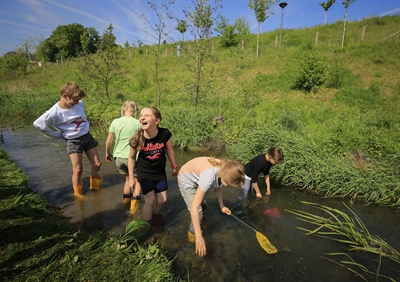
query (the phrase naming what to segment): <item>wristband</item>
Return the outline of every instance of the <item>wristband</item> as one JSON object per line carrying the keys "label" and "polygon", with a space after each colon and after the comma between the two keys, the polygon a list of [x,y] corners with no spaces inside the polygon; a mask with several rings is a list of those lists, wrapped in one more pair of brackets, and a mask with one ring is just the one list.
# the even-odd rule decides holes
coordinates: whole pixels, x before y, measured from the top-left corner
{"label": "wristband", "polygon": [[176,164],[171,167],[174,169],[176,169],[178,166],[178,164]]}

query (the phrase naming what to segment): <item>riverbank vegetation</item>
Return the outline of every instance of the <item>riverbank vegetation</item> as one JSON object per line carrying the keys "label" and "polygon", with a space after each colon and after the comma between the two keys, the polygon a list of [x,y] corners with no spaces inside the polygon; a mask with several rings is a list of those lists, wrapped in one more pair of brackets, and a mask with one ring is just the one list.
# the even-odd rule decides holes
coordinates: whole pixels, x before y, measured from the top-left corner
{"label": "riverbank vegetation", "polygon": [[[88,95],[85,99],[87,113],[93,125],[100,125],[106,131],[111,120],[119,116],[120,105],[127,99],[135,100],[140,107],[159,104],[163,115],[162,125],[173,132],[173,144],[180,149],[192,149],[205,146],[213,146],[226,150],[230,157],[245,163],[255,155],[266,151],[269,147],[278,146],[284,150],[285,161],[273,168],[270,175],[279,182],[327,197],[345,197],[351,201],[361,200],[368,204],[372,203],[400,207],[400,127],[399,34],[395,35],[400,26],[400,16],[370,18],[348,23],[344,48],[341,47],[342,21],[330,25],[294,30],[284,30],[281,48],[276,45],[278,30],[261,34],[259,56],[256,58],[256,36],[251,35],[244,47],[223,47],[218,36],[209,40],[213,47],[209,49],[201,71],[201,86],[197,85],[191,70],[196,42],[178,42],[182,47],[182,56],[176,57],[177,43],[163,44],[156,57],[151,51],[151,46],[122,47],[118,56],[119,71],[107,81],[107,89],[99,89],[95,80],[88,79],[83,66],[84,58],[72,58],[61,64],[31,70],[24,76],[5,76],[1,78],[0,109],[3,126],[11,126],[22,117],[34,119],[59,100],[59,88],[64,82],[73,80],[84,85]],[[157,60],[157,80],[154,66]]]}
{"label": "riverbank vegetation", "polygon": [[[347,252],[326,253],[324,258],[338,264],[352,272],[364,281],[378,281],[384,279],[391,281],[396,281],[396,277],[391,277],[384,274],[389,269],[398,271],[400,262],[400,252],[395,249],[384,240],[378,236],[371,234],[363,222],[349,207],[345,205],[350,213],[350,214],[329,207],[307,202],[302,203],[323,212],[323,216],[299,210],[287,210],[296,215],[298,219],[314,227],[310,228],[298,227],[300,230],[306,231],[305,235],[314,235],[336,241],[348,246]],[[339,262],[331,257],[341,258]],[[365,254],[368,254],[368,260],[365,259]],[[349,255],[352,253],[358,253],[355,255]],[[360,258],[359,254],[364,254]]]}
{"label": "riverbank vegetation", "polygon": [[0,148],[0,275],[3,281],[145,281],[181,281],[173,276],[171,269],[173,258],[168,258],[158,245],[153,243],[146,246],[126,234],[120,237],[108,236],[102,233],[88,233],[78,230],[65,219],[60,218],[56,210],[48,205],[45,200],[29,189],[26,175],[10,159],[7,153]]}

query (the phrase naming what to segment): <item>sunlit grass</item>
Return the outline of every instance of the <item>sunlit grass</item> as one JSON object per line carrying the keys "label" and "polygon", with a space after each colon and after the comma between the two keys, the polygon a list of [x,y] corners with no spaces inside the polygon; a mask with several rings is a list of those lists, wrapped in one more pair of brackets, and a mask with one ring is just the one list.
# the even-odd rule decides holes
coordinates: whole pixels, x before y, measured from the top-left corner
{"label": "sunlit grass", "polygon": [[[349,214],[330,207],[308,202],[301,201],[302,203],[323,212],[326,216],[322,216],[308,212],[297,210],[286,210],[296,216],[299,220],[315,226],[315,228],[297,227],[297,228],[306,232],[305,235],[314,235],[336,241],[347,246],[347,252],[333,252],[324,254],[330,256],[338,256],[342,257],[339,262],[328,257],[323,257],[340,265],[355,273],[366,281],[370,281],[372,275],[376,282],[380,278],[386,278],[392,281],[396,281],[396,278],[387,277],[381,273],[382,269],[389,266],[382,262],[384,259],[387,263],[388,260],[396,265],[391,269],[397,269],[400,262],[400,252],[391,247],[385,240],[376,235],[371,234],[365,225],[361,220],[348,206],[344,204],[350,213]],[[354,252],[365,254],[370,254],[375,264],[376,270],[369,269],[360,262],[358,262],[348,254]]]}

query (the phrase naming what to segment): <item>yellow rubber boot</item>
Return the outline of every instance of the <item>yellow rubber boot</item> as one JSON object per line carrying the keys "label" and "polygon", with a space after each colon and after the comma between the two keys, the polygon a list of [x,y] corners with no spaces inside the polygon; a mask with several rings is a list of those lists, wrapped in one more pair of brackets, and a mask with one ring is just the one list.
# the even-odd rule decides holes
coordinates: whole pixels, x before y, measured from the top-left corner
{"label": "yellow rubber boot", "polygon": [[131,199],[132,195],[123,194],[123,199],[122,201],[124,205],[127,205],[131,203]]}
{"label": "yellow rubber boot", "polygon": [[77,185],[79,186],[73,186],[74,194],[75,197],[81,198],[83,197],[82,190],[82,182]]}
{"label": "yellow rubber boot", "polygon": [[131,215],[136,214],[139,209],[140,201],[139,199],[132,199],[131,202],[130,209],[130,213]]}
{"label": "yellow rubber boot", "polygon": [[90,178],[90,189],[95,190],[100,190],[100,185],[103,180],[104,179],[100,176],[99,178],[93,178],[91,175]]}
{"label": "yellow rubber boot", "polygon": [[193,234],[189,229],[188,232],[188,240],[189,242],[193,242],[194,243],[196,241],[195,234]]}

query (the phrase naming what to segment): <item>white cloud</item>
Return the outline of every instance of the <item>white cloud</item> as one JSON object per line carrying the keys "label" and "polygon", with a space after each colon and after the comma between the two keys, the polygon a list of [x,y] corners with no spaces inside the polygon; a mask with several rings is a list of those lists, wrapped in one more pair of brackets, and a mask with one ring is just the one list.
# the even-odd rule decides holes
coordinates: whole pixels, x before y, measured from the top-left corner
{"label": "white cloud", "polygon": [[381,17],[388,15],[399,13],[400,13],[400,8],[395,8],[395,9],[381,13],[378,15]]}

